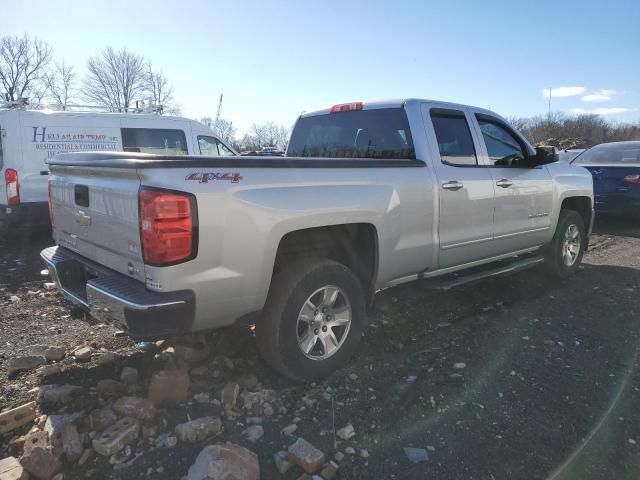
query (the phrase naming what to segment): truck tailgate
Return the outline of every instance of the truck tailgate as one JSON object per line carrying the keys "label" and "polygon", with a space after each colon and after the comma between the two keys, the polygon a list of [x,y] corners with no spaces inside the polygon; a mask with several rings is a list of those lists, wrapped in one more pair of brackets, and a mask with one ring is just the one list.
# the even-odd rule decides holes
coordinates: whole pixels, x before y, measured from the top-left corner
{"label": "truck tailgate", "polygon": [[100,264],[144,282],[144,266],[140,244],[138,201],[138,194],[140,183],[136,169],[127,168],[123,169],[52,165],[49,184],[54,238],[58,244]]}

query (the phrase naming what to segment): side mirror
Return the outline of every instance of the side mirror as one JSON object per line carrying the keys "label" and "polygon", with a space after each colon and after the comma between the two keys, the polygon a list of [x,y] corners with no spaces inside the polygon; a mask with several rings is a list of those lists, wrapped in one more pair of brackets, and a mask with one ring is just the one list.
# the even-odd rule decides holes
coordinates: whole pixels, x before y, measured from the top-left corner
{"label": "side mirror", "polygon": [[551,146],[539,146],[535,148],[536,154],[534,160],[534,165],[542,165],[557,162],[559,159],[559,155],[557,152],[555,147]]}

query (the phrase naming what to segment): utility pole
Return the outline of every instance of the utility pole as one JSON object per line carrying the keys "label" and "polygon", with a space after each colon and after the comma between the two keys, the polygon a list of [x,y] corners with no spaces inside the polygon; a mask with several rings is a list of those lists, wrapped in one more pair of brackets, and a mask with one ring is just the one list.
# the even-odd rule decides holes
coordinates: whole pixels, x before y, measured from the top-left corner
{"label": "utility pole", "polygon": [[550,119],[551,103],[552,89],[550,86],[549,90],[548,107],[548,116]]}

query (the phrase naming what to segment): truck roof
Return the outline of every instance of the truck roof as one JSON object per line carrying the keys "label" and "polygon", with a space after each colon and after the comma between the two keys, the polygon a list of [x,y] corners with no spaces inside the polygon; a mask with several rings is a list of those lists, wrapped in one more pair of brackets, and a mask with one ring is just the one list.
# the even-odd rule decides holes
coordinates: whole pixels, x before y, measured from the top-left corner
{"label": "truck roof", "polygon": [[[427,102],[432,104],[436,104],[444,108],[463,108],[470,107],[496,116],[495,112],[479,107],[442,101],[428,99],[412,98],[402,98],[400,99],[391,99],[381,100],[363,101],[363,110],[389,108],[398,108],[408,104],[417,103],[423,103]],[[299,117],[306,117],[318,115],[322,115],[330,113],[332,106],[329,106],[324,108],[303,112]]]}

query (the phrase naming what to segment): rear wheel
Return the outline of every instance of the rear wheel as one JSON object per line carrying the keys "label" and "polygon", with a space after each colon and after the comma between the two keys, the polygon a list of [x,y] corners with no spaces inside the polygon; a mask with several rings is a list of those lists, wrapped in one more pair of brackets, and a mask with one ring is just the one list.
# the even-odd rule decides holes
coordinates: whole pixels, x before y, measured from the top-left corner
{"label": "rear wheel", "polygon": [[561,278],[565,278],[573,274],[578,268],[582,260],[583,255],[587,245],[587,238],[585,226],[582,216],[577,212],[573,210],[561,210],[555,234],[548,248],[545,261],[551,273]]}
{"label": "rear wheel", "polygon": [[330,260],[308,259],[287,266],[274,276],[264,313],[256,326],[256,334],[258,346],[265,360],[274,368],[287,377],[297,380],[307,380],[326,375],[343,365],[357,350],[365,320],[365,295],[360,282],[353,272],[343,264]]}

